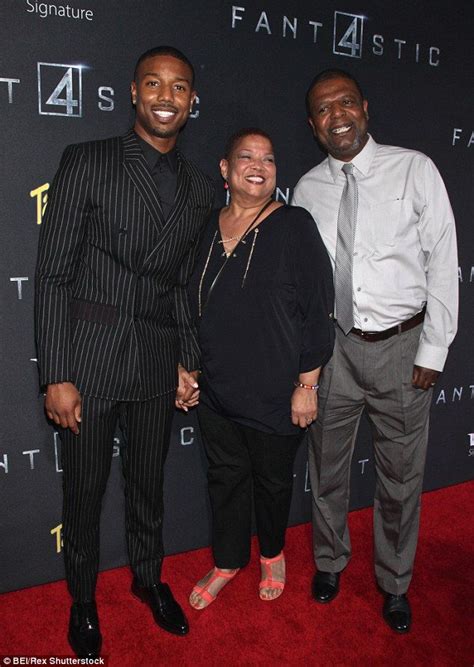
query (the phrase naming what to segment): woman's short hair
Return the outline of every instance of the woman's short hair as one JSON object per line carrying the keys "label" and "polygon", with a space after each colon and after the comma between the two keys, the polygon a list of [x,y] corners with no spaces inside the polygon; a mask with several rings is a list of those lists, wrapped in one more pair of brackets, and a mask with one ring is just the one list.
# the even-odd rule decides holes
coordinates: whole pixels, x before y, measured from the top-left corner
{"label": "woman's short hair", "polygon": [[224,154],[224,159],[228,160],[231,155],[235,149],[236,145],[245,137],[254,135],[263,137],[268,140],[273,150],[274,150],[273,142],[269,134],[263,130],[259,128],[255,127],[247,127],[239,130],[233,133],[229,138],[226,144]]}

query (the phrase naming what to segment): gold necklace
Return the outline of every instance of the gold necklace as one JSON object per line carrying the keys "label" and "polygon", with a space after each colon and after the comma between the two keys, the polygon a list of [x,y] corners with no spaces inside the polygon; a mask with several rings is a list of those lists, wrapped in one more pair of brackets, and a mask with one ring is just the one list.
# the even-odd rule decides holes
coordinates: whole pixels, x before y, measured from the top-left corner
{"label": "gold necklace", "polygon": [[242,236],[235,236],[237,237],[232,237],[228,239],[222,239],[217,241],[218,244],[222,244],[227,243],[231,241],[240,241],[242,240]]}
{"label": "gold necklace", "polygon": [[[198,309],[199,317],[202,317],[202,289],[203,283],[207,270],[215,243],[219,228],[215,232],[210,245],[209,250],[201,277],[199,282],[198,291]],[[252,229],[253,226],[262,214],[274,200],[270,198],[257,214],[245,231],[237,243],[245,243],[245,239]],[[244,287],[251,260],[253,255],[255,244],[259,229],[257,226],[254,230],[254,237],[246,267],[241,285],[241,289]],[[208,301],[210,294],[223,270],[233,253],[227,254],[226,252],[226,258],[219,270],[210,287],[207,296]]]}
{"label": "gold necklace", "polygon": [[[246,243],[244,239],[247,234],[249,233],[250,229],[256,221],[263,211],[268,206],[269,202],[267,202],[262,210],[259,211],[256,218],[254,218],[251,224],[241,236],[237,236],[231,237],[227,239],[221,239],[216,242],[219,244],[224,244],[233,241],[241,242],[244,244]],[[228,253],[225,254],[228,256]]]}

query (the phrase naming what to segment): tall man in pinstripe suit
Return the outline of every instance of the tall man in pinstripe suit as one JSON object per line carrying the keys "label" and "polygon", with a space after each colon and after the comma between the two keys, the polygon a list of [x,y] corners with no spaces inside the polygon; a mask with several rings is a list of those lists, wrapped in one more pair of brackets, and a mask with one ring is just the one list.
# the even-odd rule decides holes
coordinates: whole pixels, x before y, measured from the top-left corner
{"label": "tall man in pinstripe suit", "polygon": [[132,592],[150,606],[157,624],[172,633],[187,634],[188,623],[166,584],[161,583],[163,494],[163,466],[168,448],[174,404],[189,405],[196,401],[197,387],[198,350],[186,295],[186,285],[193,263],[198,237],[212,206],[213,187],[210,181],[176,149],[177,135],[189,116],[195,98],[193,66],[182,53],[171,47],[158,47],[143,54],[138,61],[130,91],[137,115],[133,129],[121,137],[69,146],[65,151],[53,183],[40,238],[36,285],[36,322],[40,381],[45,390],[45,407],[48,417],[61,427],[64,501],[63,528],[66,575],[73,601],[68,638],[78,656],[98,656],[102,638],[94,598],[99,558],[99,526],[101,503],[110,468],[115,427],[119,422],[127,442],[122,452],[126,494],[126,529],[130,560],[134,575]]}

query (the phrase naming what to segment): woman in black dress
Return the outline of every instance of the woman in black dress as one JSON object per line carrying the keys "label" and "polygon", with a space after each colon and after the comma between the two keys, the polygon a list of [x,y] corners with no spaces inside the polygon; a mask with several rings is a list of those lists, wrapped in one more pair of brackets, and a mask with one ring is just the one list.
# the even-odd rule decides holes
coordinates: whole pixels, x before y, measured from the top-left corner
{"label": "woman in black dress", "polygon": [[237,132],[230,140],[220,168],[231,195],[230,204],[213,215],[203,237],[200,254],[190,286],[197,313],[202,356],[200,386],[199,423],[209,464],[208,479],[213,519],[212,543],[215,566],[194,588],[190,597],[190,604],[197,609],[205,608],[248,561],[250,556],[252,494],[254,499],[261,558],[260,599],[273,600],[282,593],[285,582],[284,540],[291,500],[294,458],[305,429],[317,416],[317,384],[321,367],[331,356],[334,336],[332,271],[327,254],[312,217],[304,209],[283,205],[271,199],[276,185],[276,168],[272,141],[264,131],[252,128]]}

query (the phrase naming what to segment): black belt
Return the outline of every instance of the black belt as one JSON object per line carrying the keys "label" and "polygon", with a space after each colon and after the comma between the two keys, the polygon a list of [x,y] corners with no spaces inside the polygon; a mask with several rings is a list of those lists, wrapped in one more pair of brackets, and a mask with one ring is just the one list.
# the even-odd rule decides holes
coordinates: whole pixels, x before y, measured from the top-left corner
{"label": "black belt", "polygon": [[415,327],[423,322],[425,316],[426,308],[425,306],[422,310],[409,319],[401,323],[383,331],[377,332],[366,332],[356,328],[352,328],[349,333],[353,334],[366,341],[371,342],[375,342],[387,339],[394,335],[403,333]]}

